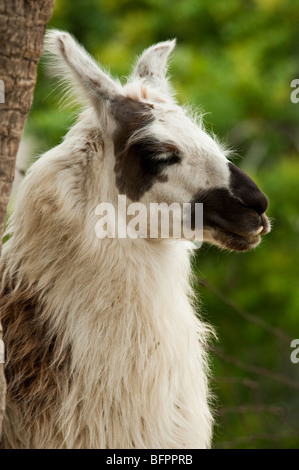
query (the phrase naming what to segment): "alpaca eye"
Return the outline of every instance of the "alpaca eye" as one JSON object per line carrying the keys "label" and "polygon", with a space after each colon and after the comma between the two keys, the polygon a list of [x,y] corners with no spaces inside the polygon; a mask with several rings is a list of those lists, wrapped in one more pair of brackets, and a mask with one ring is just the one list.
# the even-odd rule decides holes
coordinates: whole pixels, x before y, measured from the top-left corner
{"label": "alpaca eye", "polygon": [[180,155],[176,152],[170,155],[166,158],[162,160],[161,158],[160,163],[165,165],[170,166],[176,164],[181,163],[182,159]]}
{"label": "alpaca eye", "polygon": [[174,153],[174,154],[167,158],[165,162],[166,165],[175,165],[177,163],[181,163],[182,159],[177,153]]}

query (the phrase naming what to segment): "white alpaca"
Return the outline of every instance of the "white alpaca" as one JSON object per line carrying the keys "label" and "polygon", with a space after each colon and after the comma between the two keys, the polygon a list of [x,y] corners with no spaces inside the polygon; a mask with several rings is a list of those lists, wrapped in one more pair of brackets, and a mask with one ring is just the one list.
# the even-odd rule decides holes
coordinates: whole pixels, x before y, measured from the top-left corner
{"label": "white alpaca", "polygon": [[171,239],[98,239],[94,233],[98,218],[94,210],[100,202],[111,202],[116,208],[118,194],[125,194],[129,202],[140,201],[147,206],[152,202],[204,202],[204,239],[230,249],[245,250],[259,244],[260,234],[270,231],[266,215],[267,200],[250,179],[227,160],[218,144],[173,99],[165,76],[167,59],[175,44],[172,40],[147,49],[137,63],[126,85],[122,86],[102,71],[66,32],[50,31],[46,46],[58,62],[58,70],[77,87],[76,94],[86,99],[89,104],[62,143],[42,156],[30,169],[21,187],[9,230],[13,234],[4,247],[1,263],[1,310],[6,342],[8,392],[2,446],[8,448],[206,448],[211,446],[212,426],[205,346],[211,330],[195,315],[190,284],[190,242]]}

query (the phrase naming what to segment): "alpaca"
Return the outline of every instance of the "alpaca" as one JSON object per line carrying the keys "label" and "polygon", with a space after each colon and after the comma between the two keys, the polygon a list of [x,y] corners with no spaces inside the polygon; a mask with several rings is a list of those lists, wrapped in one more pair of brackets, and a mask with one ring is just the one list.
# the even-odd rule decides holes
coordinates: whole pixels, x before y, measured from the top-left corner
{"label": "alpaca", "polygon": [[94,234],[98,218],[95,209],[101,201],[111,203],[117,209],[118,195],[126,195],[128,202],[141,202],[147,207],[153,202],[203,203],[203,240],[230,250],[246,251],[260,243],[260,236],[269,232],[269,223],[265,213],[269,201],[251,179],[227,159],[224,150],[203,128],[202,122],[176,103],[166,75],[168,58],[175,45],[175,40],[159,43],[144,51],[124,86],[104,72],[69,34],[51,29],[46,38],[46,49],[54,60],[50,68],[72,84],[76,97],[86,105],[78,120],[58,146],[48,151],[32,165],[22,183],[8,230],[11,237],[4,246],[1,261],[1,313],[7,352],[6,373],[8,385],[7,406],[4,418],[2,448],[183,448],[209,448],[211,444],[213,421],[207,352],[207,343],[212,330],[197,314],[194,306],[190,260],[196,243],[187,239],[163,238],[99,238]]}

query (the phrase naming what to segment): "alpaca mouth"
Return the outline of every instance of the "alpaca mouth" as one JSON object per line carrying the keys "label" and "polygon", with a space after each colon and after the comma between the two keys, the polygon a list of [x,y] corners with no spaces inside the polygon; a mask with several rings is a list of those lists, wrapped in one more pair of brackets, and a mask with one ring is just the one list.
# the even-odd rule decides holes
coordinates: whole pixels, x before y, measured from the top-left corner
{"label": "alpaca mouth", "polygon": [[215,242],[224,248],[235,251],[247,251],[255,247],[260,243],[261,239],[260,235],[241,235],[237,233],[225,231],[219,228],[214,229],[212,236]]}
{"label": "alpaca mouth", "polygon": [[269,205],[268,198],[262,193],[254,182],[243,172],[232,164],[229,163],[231,173],[230,184],[230,188],[221,187],[202,190],[197,193],[192,202],[198,202],[203,204],[203,218],[204,240],[230,250],[237,251],[247,251],[259,244],[262,236],[267,234],[270,230],[270,223],[265,213]]}
{"label": "alpaca mouth", "polygon": [[206,241],[211,241],[224,248],[234,251],[247,251],[255,247],[259,244],[261,240],[261,236],[265,235],[270,232],[270,223],[266,215],[264,213],[261,217],[262,225],[255,230],[242,231],[234,228],[230,230],[225,229],[219,226],[209,227],[208,231],[204,231],[206,236]]}

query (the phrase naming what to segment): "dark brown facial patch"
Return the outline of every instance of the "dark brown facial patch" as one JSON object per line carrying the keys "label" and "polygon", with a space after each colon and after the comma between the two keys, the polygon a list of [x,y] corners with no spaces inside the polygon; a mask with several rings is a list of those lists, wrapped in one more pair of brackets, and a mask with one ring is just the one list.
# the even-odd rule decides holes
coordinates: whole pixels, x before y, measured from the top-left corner
{"label": "dark brown facial patch", "polygon": [[255,231],[261,226],[261,217],[255,210],[245,207],[239,199],[231,195],[228,189],[224,188],[216,188],[208,190],[200,191],[196,196],[192,202],[203,203],[203,224],[204,228],[220,228],[225,231],[234,232],[241,234],[246,234],[250,232]]}
{"label": "dark brown facial patch", "polygon": [[228,165],[230,170],[230,188],[234,196],[239,197],[243,205],[249,208],[254,209],[261,216],[267,209],[269,204],[268,199],[264,193],[262,193],[256,184],[248,175],[235,165],[229,161]]}
{"label": "dark brown facial patch", "polygon": [[120,193],[127,195],[132,201],[138,201],[144,193],[152,187],[155,182],[164,182],[168,180],[167,175],[162,174],[165,167],[182,161],[176,146],[168,142],[161,142],[154,138],[144,138],[129,145],[128,142],[133,133],[141,129],[151,123],[154,119],[152,112],[152,105],[134,100],[126,97],[118,97],[113,100],[111,108],[112,114],[118,125],[117,129],[113,137],[116,163],[114,169],[116,177],[116,184]]}
{"label": "dark brown facial patch", "polygon": [[258,229],[262,224],[262,216],[268,208],[268,199],[260,190],[253,180],[245,173],[229,161],[228,165],[230,172],[229,188],[212,188],[208,190],[199,191],[192,202],[196,202],[203,203],[203,223],[204,227],[220,228],[226,231],[242,234],[247,234]]}

